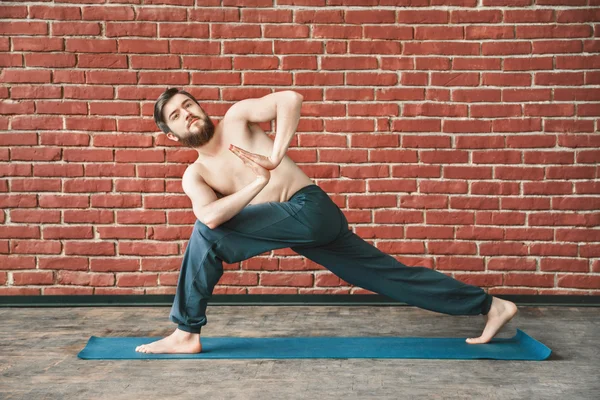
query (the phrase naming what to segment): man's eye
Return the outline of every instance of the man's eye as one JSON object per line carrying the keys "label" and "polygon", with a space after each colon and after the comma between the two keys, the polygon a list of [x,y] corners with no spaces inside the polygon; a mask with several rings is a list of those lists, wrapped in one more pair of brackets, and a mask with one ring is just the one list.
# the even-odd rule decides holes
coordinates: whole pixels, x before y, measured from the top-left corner
{"label": "man's eye", "polygon": [[192,105],[191,104],[191,103],[187,103],[186,106]]}

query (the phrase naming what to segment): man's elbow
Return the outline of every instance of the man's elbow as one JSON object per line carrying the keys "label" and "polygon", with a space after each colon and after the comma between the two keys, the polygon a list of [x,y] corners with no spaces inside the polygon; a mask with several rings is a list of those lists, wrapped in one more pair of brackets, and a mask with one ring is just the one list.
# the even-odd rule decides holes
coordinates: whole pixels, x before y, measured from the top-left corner
{"label": "man's elbow", "polygon": [[210,229],[213,229],[217,227],[218,225],[211,221],[201,216],[196,215],[196,218],[204,225]]}
{"label": "man's elbow", "polygon": [[209,218],[205,215],[196,215],[196,216],[199,221],[210,229],[214,229],[216,226],[215,222],[211,219]]}
{"label": "man's elbow", "polygon": [[212,218],[205,212],[201,212],[201,210],[195,209],[194,211],[194,215],[195,215],[198,221],[199,221],[210,229],[214,229],[219,224],[216,224]]}
{"label": "man's elbow", "polygon": [[292,95],[295,99],[296,100],[302,102],[304,98],[303,97],[300,93],[297,92],[292,90],[288,90],[287,92]]}

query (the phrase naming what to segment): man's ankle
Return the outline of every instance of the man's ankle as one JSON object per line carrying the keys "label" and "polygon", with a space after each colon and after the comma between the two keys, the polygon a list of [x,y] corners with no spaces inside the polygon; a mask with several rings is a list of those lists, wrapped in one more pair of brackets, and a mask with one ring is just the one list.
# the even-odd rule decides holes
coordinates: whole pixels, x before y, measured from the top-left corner
{"label": "man's ankle", "polygon": [[186,337],[199,336],[201,332],[197,332],[197,333],[185,331],[178,328],[177,328],[175,332],[180,336]]}

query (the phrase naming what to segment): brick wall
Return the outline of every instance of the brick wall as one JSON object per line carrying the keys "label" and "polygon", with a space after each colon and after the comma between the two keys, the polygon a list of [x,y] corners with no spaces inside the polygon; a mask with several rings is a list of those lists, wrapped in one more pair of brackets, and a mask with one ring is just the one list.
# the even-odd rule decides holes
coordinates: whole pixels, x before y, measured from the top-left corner
{"label": "brick wall", "polygon": [[[288,155],[341,206],[356,233],[406,264],[432,267],[462,280],[501,294],[600,294],[600,70],[600,0],[213,0],[58,0],[2,3],[0,13],[0,295],[113,294],[174,294],[180,264],[195,218],[179,179],[197,153],[168,140],[156,127],[151,116],[154,101],[168,86],[183,88],[194,94],[216,122],[235,101],[290,88],[304,95],[302,117]],[[338,280],[332,273],[284,248],[234,265],[224,264],[226,271],[214,293],[371,293]],[[261,125],[272,138],[276,123]]]}

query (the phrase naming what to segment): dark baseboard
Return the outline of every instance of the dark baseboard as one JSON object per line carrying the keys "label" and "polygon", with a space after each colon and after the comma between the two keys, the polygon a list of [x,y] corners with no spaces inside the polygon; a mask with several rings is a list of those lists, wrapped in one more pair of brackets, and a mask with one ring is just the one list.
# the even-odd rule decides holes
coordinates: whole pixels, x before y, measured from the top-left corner
{"label": "dark baseboard", "polygon": [[[43,295],[41,296],[0,296],[0,307],[130,307],[171,306],[175,295]],[[397,306],[406,304],[382,295],[213,295],[209,301],[210,305],[236,305],[240,306],[273,305],[289,306],[298,305],[340,306],[363,306],[367,305],[386,306]],[[494,295],[497,297],[511,301],[520,306],[562,306],[595,307],[600,306],[600,296],[584,295]]]}

